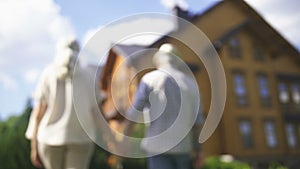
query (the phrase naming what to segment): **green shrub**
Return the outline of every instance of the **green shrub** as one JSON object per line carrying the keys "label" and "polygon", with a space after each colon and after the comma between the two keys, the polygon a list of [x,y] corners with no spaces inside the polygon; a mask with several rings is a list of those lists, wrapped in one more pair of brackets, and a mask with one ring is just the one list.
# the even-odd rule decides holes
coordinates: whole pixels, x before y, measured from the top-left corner
{"label": "green shrub", "polygon": [[30,160],[30,143],[27,139],[26,141],[24,134],[28,123],[29,116],[31,111],[31,106],[28,104],[25,109],[23,114],[20,116],[13,116],[9,118],[9,119],[5,121],[0,123],[0,165],[0,169],[17,169],[21,168],[32,169],[34,168],[31,163]]}
{"label": "green shrub", "polygon": [[273,162],[270,164],[268,169],[288,169],[288,168],[276,162]]}
{"label": "green shrub", "polygon": [[[30,142],[25,139],[24,135],[26,128],[28,124],[29,118],[31,112],[31,108],[30,103],[28,103],[22,115],[18,116],[14,116],[3,122],[0,121],[0,169],[20,169],[18,168],[34,169],[30,161]],[[205,161],[205,165],[202,169],[251,169],[250,165],[246,163],[237,161],[227,162],[221,161],[219,157],[208,157]],[[97,146],[95,152],[91,162],[90,169],[96,169],[100,168],[104,169],[108,169],[107,160],[109,153]],[[133,169],[137,168],[142,169],[146,169],[146,160],[143,158],[139,159],[131,158],[124,158],[123,163],[124,169]],[[144,134],[144,130],[145,126],[140,124],[141,125],[136,125],[134,132],[134,136],[142,138]],[[268,169],[288,169],[288,168],[279,164],[279,163],[274,162],[269,165]]]}
{"label": "green shrub", "polygon": [[204,165],[203,169],[251,169],[251,168],[247,163],[239,162],[240,161],[225,162],[221,161],[219,157],[208,157],[205,161],[205,167]]}

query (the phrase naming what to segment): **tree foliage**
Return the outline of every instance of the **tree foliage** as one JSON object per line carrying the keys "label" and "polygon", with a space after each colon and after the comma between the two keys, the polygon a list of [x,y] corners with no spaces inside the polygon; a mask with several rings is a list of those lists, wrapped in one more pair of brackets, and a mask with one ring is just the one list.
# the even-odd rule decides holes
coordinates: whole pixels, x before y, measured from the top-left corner
{"label": "tree foliage", "polygon": [[28,122],[31,110],[32,109],[30,104],[29,101],[22,115],[20,116],[13,116],[11,117],[6,121],[0,123],[0,159],[0,169],[15,169],[24,168],[28,169],[35,168],[31,165],[30,158],[30,143],[29,141],[25,139],[24,135]]}
{"label": "tree foliage", "polygon": [[[0,123],[0,169],[34,169],[30,161],[30,143],[25,137],[25,131],[27,127],[29,120],[30,115],[32,108],[29,100],[21,116],[12,116],[7,120]],[[203,169],[250,169],[251,167],[246,163],[235,161],[229,163],[223,162],[217,157],[210,157],[205,160],[205,165]],[[97,145],[95,152],[91,162],[90,169],[109,169],[107,162],[108,157],[110,154],[99,147]],[[134,168],[146,169],[146,159],[127,158],[123,158],[123,168],[126,169],[136,169]],[[135,136],[139,137],[143,137],[144,125],[138,125],[135,129]],[[272,163],[269,167],[269,169],[287,169],[287,167],[282,166],[276,163]]]}
{"label": "tree foliage", "polygon": [[[30,158],[30,141],[25,138],[25,133],[29,120],[32,109],[32,107],[29,100],[23,112],[20,116],[13,116],[5,121],[0,122],[0,169],[36,169],[31,163]],[[110,154],[98,146],[97,145],[94,154],[91,161],[90,168],[93,169],[109,169],[109,166],[107,164],[107,159]],[[128,167],[124,167],[125,169],[134,166],[144,165],[143,160],[133,159],[128,159],[123,162]]]}
{"label": "tree foliage", "polygon": [[238,161],[226,162],[224,162],[217,157],[211,157],[207,159],[206,158],[205,165],[203,168],[204,169],[251,169],[251,168],[247,163],[243,163]]}

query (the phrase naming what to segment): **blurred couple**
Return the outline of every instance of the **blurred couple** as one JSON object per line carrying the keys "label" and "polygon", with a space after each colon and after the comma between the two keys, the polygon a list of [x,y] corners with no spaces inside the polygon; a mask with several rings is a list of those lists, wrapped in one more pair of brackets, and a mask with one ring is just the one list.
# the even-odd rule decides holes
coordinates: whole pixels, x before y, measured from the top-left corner
{"label": "blurred couple", "polygon": [[[34,105],[29,124],[26,133],[26,137],[31,140],[31,160],[33,165],[38,168],[55,169],[88,169],[90,161],[94,151],[95,146],[92,140],[96,139],[100,124],[96,121],[98,105],[101,105],[105,99],[105,94],[100,92],[96,92],[96,99],[99,104],[95,104],[93,101],[95,93],[89,92],[85,92],[90,84],[93,80],[90,72],[80,66],[78,62],[78,55],[80,48],[79,44],[75,38],[67,38],[58,44],[57,49],[57,54],[51,64],[44,69],[34,93]],[[193,119],[184,118],[181,125],[184,126],[193,126],[191,132],[181,141],[174,147],[166,151],[160,148],[159,145],[148,143],[142,147],[148,154],[157,154],[147,158],[148,169],[190,169],[192,166],[198,169],[203,165],[203,157],[200,144],[198,142],[198,137],[200,132],[200,128],[203,121],[199,94],[197,85],[190,75],[181,70],[182,62],[180,58],[180,53],[174,45],[165,43],[153,57],[153,62],[157,69],[147,74],[142,78],[137,90],[132,107],[126,113],[129,119],[135,119],[139,117],[144,108],[150,108],[150,125],[147,129],[145,139],[159,134],[170,128],[180,113],[184,113],[189,117],[196,117]],[[129,136],[135,123],[126,119],[124,134]],[[163,103],[166,106],[162,112],[157,112],[157,108],[162,106]],[[164,96],[163,100],[154,102],[151,98],[161,98],[162,93]],[[74,106],[74,97],[79,97],[80,103]],[[85,125],[83,130],[79,117],[83,117]],[[75,95],[72,91],[81,91],[79,95]],[[160,142],[173,142],[169,138]],[[76,79],[76,85],[72,84]]]}

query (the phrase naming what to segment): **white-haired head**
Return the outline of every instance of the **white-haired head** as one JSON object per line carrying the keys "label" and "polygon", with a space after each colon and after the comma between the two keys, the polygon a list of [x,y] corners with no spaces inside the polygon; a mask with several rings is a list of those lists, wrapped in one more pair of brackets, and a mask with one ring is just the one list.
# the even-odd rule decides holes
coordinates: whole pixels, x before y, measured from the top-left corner
{"label": "white-haired head", "polygon": [[73,50],[74,51],[75,51],[79,52],[80,46],[76,38],[77,37],[71,36],[67,36],[62,38],[61,38],[56,45],[56,50],[64,49],[65,48],[69,48]]}
{"label": "white-haired head", "polygon": [[56,49],[56,54],[54,60],[54,65],[57,76],[59,79],[63,79],[65,78],[73,72],[73,69],[78,59],[78,55],[80,48],[78,41],[74,38],[76,37],[69,37],[61,39],[57,44]]}
{"label": "white-haired head", "polygon": [[178,67],[181,61],[180,60],[180,54],[178,50],[174,45],[169,43],[162,44],[158,51],[154,54],[153,59],[153,64],[158,68],[168,66],[174,67]]}

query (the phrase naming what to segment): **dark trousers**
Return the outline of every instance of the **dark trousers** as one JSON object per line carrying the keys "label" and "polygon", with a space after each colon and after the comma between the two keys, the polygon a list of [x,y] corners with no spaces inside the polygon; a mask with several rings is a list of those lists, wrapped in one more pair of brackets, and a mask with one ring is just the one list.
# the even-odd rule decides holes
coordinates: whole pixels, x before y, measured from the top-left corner
{"label": "dark trousers", "polygon": [[148,169],[191,169],[192,163],[192,161],[189,154],[161,154],[151,157],[150,156],[147,160],[148,165]]}

